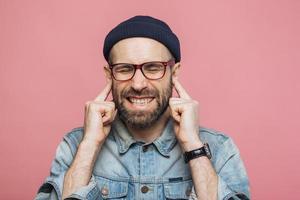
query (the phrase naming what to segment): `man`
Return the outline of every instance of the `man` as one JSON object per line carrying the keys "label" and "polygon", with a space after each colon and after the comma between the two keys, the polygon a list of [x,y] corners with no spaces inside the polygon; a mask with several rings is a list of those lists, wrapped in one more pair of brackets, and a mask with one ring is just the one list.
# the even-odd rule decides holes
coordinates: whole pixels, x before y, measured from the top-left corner
{"label": "man", "polygon": [[[178,80],[180,65],[180,49],[179,40],[166,23],[157,19],[147,16],[136,16],[123,22],[110,31],[104,42],[103,54],[109,64],[103,67],[108,82],[100,94],[92,101],[88,101],[85,106],[85,113],[84,126],[73,130],[66,135],[58,147],[55,158],[52,164],[50,175],[39,189],[36,199],[167,199],[199,199],[203,200],[228,199],[249,199],[249,185],[247,175],[237,147],[229,137],[221,133],[202,127],[198,127],[198,103],[191,98]],[[173,88],[177,91],[178,97],[171,96]],[[106,99],[112,91],[112,102]]]}

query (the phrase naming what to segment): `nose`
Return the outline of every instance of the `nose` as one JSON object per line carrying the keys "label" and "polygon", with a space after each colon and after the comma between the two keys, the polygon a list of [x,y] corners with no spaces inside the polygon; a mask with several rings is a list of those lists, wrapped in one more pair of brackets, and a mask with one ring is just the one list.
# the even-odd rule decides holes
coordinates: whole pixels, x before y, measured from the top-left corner
{"label": "nose", "polygon": [[131,80],[132,84],[131,83],[132,88],[136,90],[137,91],[141,91],[145,88],[147,87],[147,80],[145,76],[143,74],[140,69],[137,69],[134,76]]}

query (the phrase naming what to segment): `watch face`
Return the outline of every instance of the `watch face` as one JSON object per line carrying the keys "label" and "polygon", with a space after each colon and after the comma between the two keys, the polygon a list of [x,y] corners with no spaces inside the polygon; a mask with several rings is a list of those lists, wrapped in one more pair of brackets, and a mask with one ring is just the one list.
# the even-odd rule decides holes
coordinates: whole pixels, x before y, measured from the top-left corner
{"label": "watch face", "polygon": [[211,159],[212,156],[211,153],[208,143],[205,143],[204,145],[204,149],[208,158]]}

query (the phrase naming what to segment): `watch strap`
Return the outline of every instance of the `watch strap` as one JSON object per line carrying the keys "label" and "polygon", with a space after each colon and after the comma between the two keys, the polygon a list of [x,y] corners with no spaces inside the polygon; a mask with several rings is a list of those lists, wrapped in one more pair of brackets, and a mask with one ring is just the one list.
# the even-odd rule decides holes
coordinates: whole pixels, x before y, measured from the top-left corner
{"label": "watch strap", "polygon": [[191,151],[185,152],[184,155],[184,159],[187,164],[190,160],[203,156],[209,157],[207,158],[211,159],[211,153],[208,143],[204,143],[202,147],[197,149],[195,149]]}

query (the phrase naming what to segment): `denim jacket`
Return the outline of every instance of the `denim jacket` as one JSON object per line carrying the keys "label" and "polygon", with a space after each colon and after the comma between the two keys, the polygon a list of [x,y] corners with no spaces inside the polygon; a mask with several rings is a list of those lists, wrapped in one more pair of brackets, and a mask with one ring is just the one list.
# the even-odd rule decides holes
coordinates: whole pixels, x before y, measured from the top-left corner
{"label": "denim jacket", "polygon": [[[183,153],[180,146],[175,137],[173,126],[173,121],[170,119],[160,137],[150,143],[146,143],[134,140],[122,122],[118,118],[113,122],[111,130],[97,157],[89,184],[79,189],[70,196],[70,198],[77,199],[97,200],[108,199],[138,199],[149,200],[182,199],[196,199],[195,191],[190,170],[189,165],[184,162]],[[221,133],[211,129],[200,127],[199,134],[201,141],[209,144],[212,155],[211,162],[218,176],[218,200],[250,199],[249,183],[246,171],[238,149],[231,138]],[[72,130],[64,136],[56,151],[56,155],[52,163],[49,175],[39,189],[35,198],[36,200],[55,199],[62,199],[62,194],[64,175],[69,168],[76,154],[77,148],[83,137],[83,126]]]}

